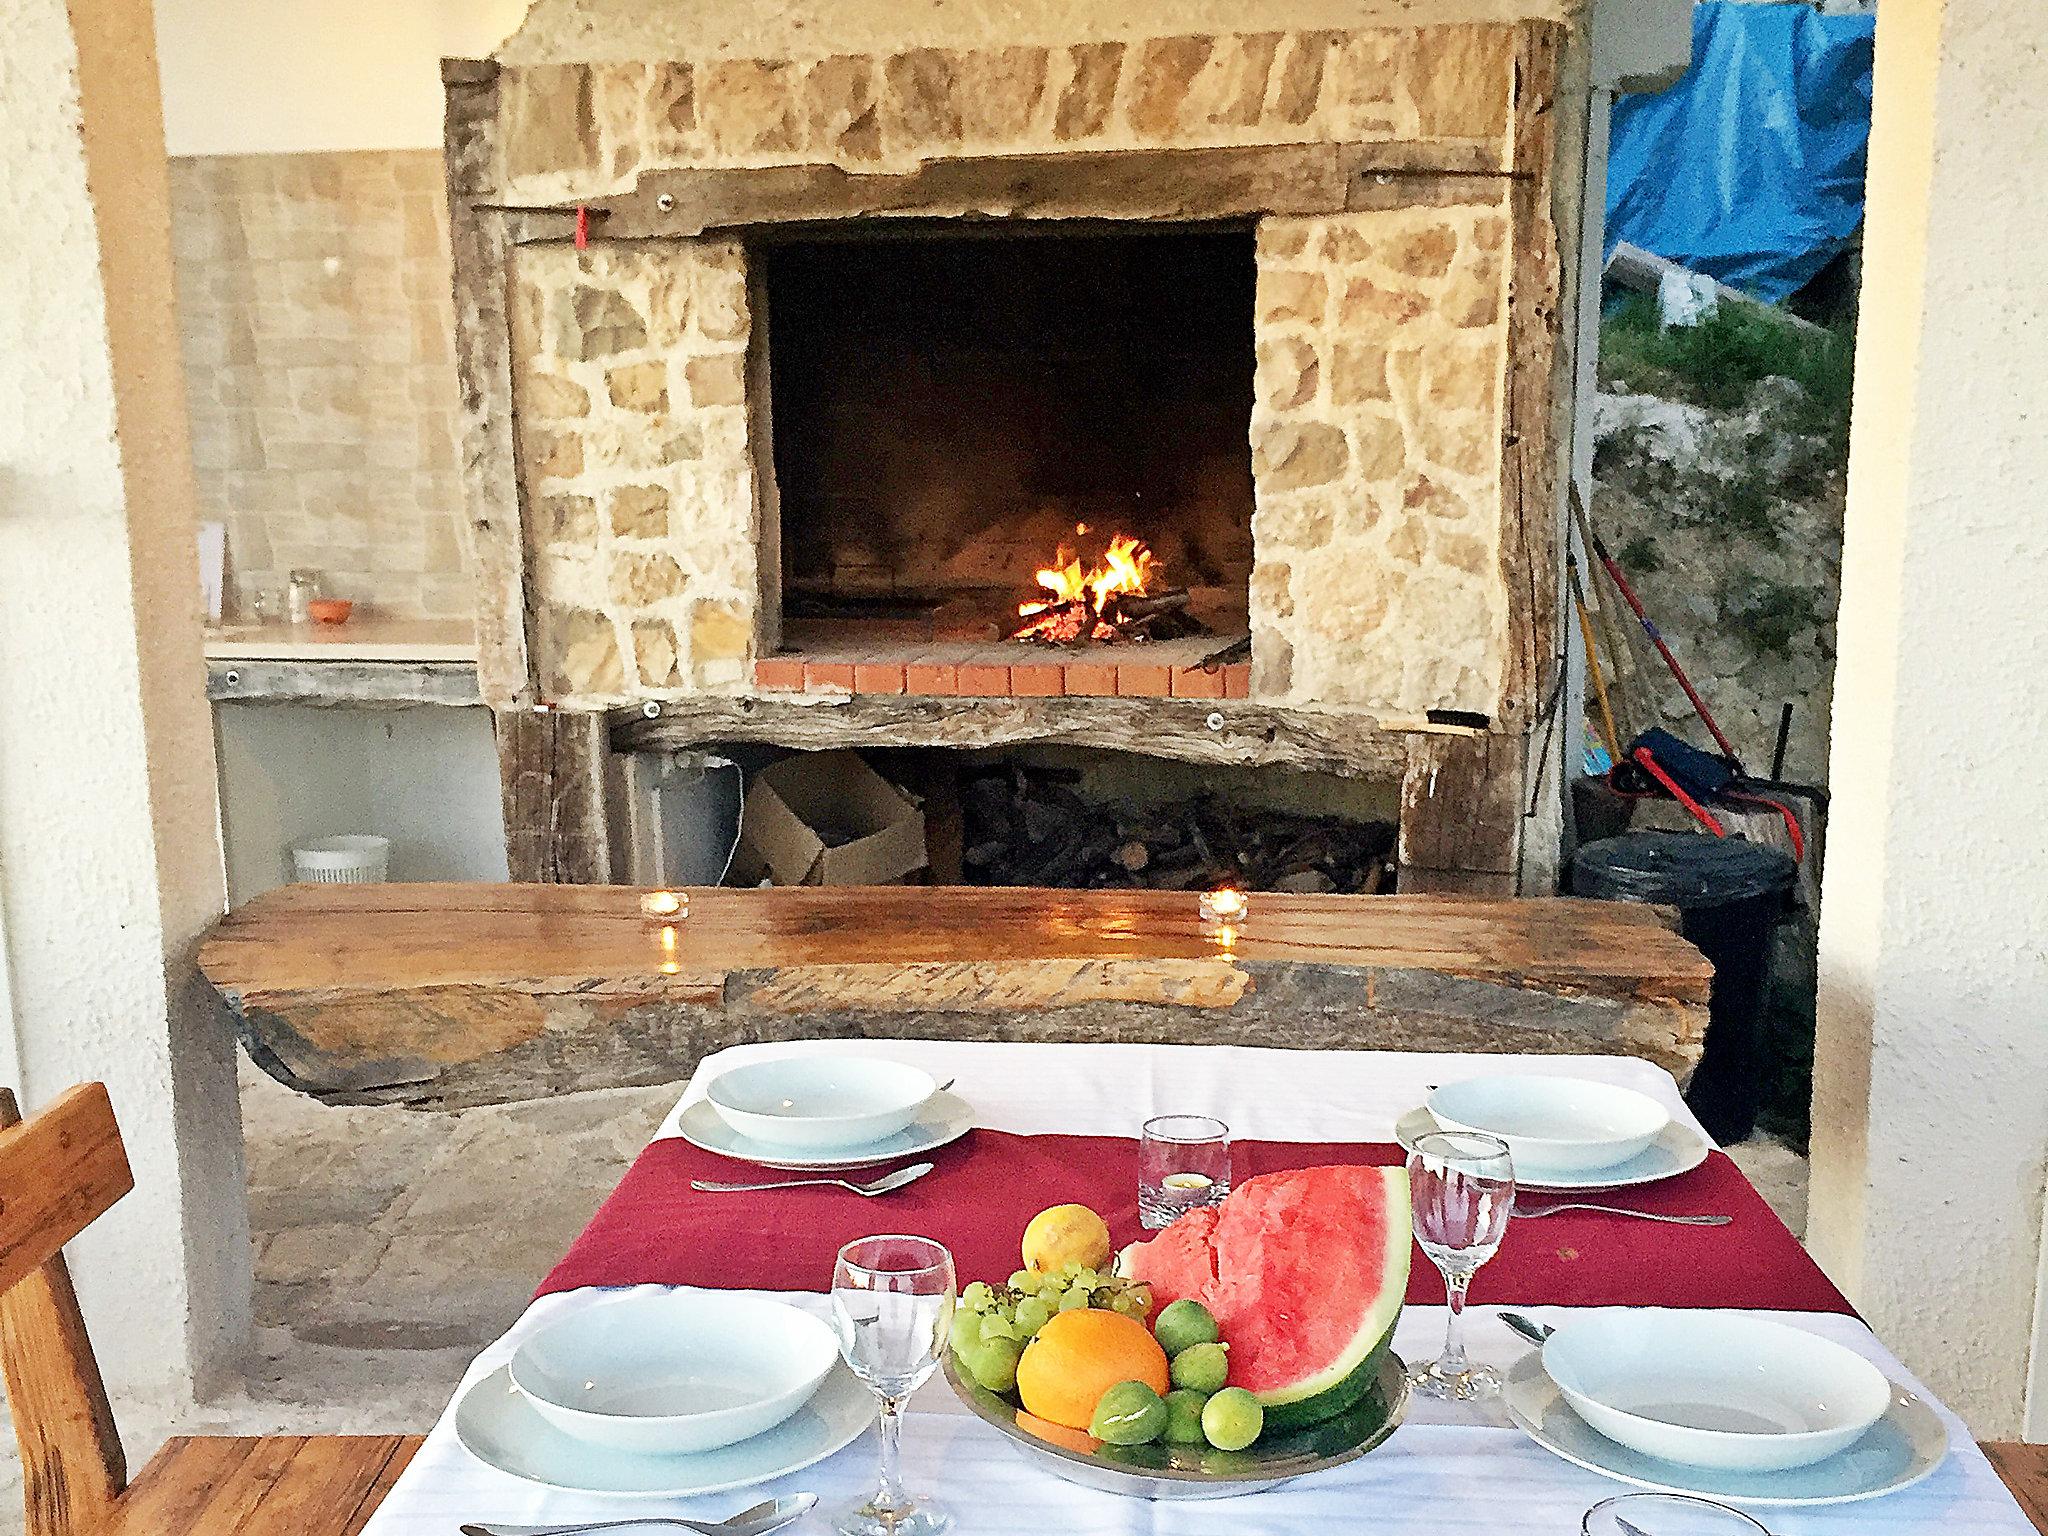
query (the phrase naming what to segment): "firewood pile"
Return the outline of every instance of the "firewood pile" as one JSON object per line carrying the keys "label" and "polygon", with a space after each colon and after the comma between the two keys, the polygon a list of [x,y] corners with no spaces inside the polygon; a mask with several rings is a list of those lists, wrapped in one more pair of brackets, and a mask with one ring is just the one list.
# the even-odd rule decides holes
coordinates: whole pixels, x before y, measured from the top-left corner
{"label": "firewood pile", "polygon": [[1230,805],[1212,794],[1159,805],[1088,801],[1072,787],[1073,774],[1011,766],[972,778],[963,786],[964,870],[969,884],[1074,888],[1206,889],[1228,884],[1251,890],[1358,893],[1392,889],[1393,825]]}

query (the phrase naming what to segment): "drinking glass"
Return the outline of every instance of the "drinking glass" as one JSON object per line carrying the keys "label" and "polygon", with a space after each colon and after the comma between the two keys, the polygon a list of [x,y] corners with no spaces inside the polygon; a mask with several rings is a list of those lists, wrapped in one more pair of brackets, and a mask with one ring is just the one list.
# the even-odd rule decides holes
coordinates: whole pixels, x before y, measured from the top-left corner
{"label": "drinking glass", "polygon": [[951,1254],[943,1245],[924,1237],[880,1234],[851,1242],[839,1251],[833,1279],[832,1302],[835,1328],[845,1362],[880,1400],[880,1473],[877,1491],[838,1519],[835,1528],[845,1536],[936,1536],[950,1526],[950,1516],[928,1498],[914,1497],[903,1488],[898,1469],[902,1404],[936,1369],[947,1339],[956,1297],[956,1278]]}
{"label": "drinking glass", "polygon": [[1770,1536],[1768,1529],[1749,1516],[1726,1505],[1706,1499],[1680,1495],[1638,1493],[1609,1498],[1592,1507],[1582,1519],[1582,1536],[1693,1536]]}
{"label": "drinking glass", "polygon": [[1139,1149],[1139,1180],[1138,1201],[1141,1224],[1148,1230],[1163,1229],[1191,1209],[1221,1203],[1231,1190],[1229,1130],[1223,1121],[1200,1115],[1168,1115],[1149,1119],[1142,1125]]}
{"label": "drinking glass", "polygon": [[1421,1247],[1445,1278],[1449,1308],[1446,1339],[1439,1359],[1410,1373],[1411,1388],[1424,1396],[1460,1401],[1491,1397],[1499,1392],[1499,1375],[1488,1367],[1469,1365],[1463,1346],[1462,1323],[1466,1294],[1474,1273],[1497,1252],[1514,1205],[1515,1184],[1508,1144],[1491,1135],[1463,1132],[1437,1132],[1418,1137],[1408,1158],[1414,1233]]}

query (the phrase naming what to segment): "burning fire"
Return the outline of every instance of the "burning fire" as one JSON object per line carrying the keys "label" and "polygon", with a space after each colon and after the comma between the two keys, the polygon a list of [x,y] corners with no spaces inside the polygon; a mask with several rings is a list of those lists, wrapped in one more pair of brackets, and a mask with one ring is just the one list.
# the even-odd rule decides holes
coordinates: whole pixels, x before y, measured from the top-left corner
{"label": "burning fire", "polygon": [[[1018,616],[1029,621],[1014,634],[1013,639],[1063,643],[1085,640],[1112,641],[1127,637],[1119,611],[1124,599],[1144,596],[1163,575],[1161,563],[1143,542],[1130,535],[1114,535],[1099,561],[1084,572],[1078,552],[1063,542],[1053,564],[1034,573],[1046,596],[1018,604]],[[1075,532],[1086,533],[1085,523]]]}

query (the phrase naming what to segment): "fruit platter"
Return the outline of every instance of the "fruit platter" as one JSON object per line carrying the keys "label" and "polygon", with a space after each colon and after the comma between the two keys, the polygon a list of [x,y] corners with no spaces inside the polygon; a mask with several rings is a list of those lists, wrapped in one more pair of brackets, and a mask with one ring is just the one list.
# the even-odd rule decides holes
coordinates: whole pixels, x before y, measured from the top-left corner
{"label": "fruit platter", "polygon": [[1409,1182],[1401,1169],[1326,1166],[1250,1178],[1218,1204],[1189,1211],[1153,1238],[1116,1251],[1106,1222],[1084,1206],[1061,1205],[1040,1213],[1024,1231],[1021,1268],[1004,1278],[967,1283],[953,1318],[945,1375],[966,1406],[1052,1472],[1091,1487],[1160,1500],[1243,1495],[1362,1456],[1390,1437],[1404,1415],[1408,1389],[1402,1364],[1389,1346],[1406,1290],[1410,1249]]}

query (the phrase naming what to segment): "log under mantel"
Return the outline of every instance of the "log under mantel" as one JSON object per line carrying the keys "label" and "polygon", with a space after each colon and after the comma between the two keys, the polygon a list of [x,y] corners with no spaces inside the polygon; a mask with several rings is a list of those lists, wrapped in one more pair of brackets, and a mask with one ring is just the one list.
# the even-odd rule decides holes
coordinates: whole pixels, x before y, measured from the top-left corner
{"label": "log under mantel", "polygon": [[666,929],[641,917],[637,891],[616,886],[386,884],[282,887],[231,912],[204,945],[200,961],[255,1061],[282,1082],[324,1101],[451,1109],[599,1088],[684,1081],[704,1054],[735,1043],[839,1037],[1162,1042],[1329,1048],[1631,1054],[1687,1076],[1703,1044],[1711,968],[1655,908],[1564,899],[1259,894],[1228,943],[1201,922],[1191,893],[894,886],[690,891],[690,916]]}

